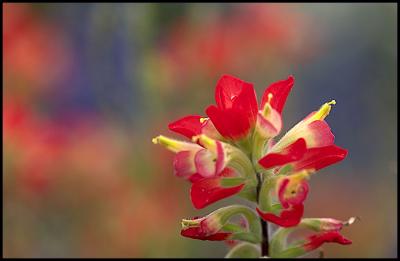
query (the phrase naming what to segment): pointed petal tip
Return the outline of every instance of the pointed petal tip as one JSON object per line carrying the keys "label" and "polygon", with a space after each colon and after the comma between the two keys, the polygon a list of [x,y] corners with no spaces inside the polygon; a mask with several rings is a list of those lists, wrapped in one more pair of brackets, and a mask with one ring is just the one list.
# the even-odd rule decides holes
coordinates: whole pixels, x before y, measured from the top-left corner
{"label": "pointed petal tip", "polygon": [[153,145],[154,144],[158,144],[159,138],[161,136],[156,136],[158,137],[154,137],[152,140]]}

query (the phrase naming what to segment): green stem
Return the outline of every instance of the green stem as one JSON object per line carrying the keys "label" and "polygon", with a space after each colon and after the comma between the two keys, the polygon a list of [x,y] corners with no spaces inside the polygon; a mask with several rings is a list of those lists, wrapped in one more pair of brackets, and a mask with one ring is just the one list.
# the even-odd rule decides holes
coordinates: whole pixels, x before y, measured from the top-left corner
{"label": "green stem", "polygon": [[[260,216],[261,228],[262,232],[261,251],[261,255],[262,257],[270,255],[269,254],[269,248],[268,229],[268,225],[266,221],[264,221]],[[259,201],[259,197],[262,183],[261,178],[259,173],[257,173],[258,184],[257,187],[257,201]]]}

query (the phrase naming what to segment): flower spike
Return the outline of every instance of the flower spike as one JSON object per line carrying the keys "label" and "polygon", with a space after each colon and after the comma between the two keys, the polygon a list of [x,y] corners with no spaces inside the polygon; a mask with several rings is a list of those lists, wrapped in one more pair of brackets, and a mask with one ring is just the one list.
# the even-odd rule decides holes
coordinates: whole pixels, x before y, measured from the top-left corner
{"label": "flower spike", "polygon": [[[190,182],[190,199],[195,209],[202,209],[216,202],[235,195],[249,201],[256,203],[255,211],[245,206],[237,205],[220,208],[203,217],[182,220],[181,235],[189,238],[212,241],[224,241],[231,249],[225,257],[269,257],[276,258],[297,257],[319,248],[325,243],[351,244],[351,240],[347,239],[340,232],[342,228],[355,222],[359,218],[353,217],[345,221],[328,218],[304,218],[304,205],[310,189],[309,182],[311,175],[321,169],[345,159],[348,154],[347,150],[334,144],[334,136],[329,125],[325,120],[336,101],[326,102],[317,110],[310,113],[281,137],[277,139],[283,127],[282,112],[289,94],[294,86],[294,78],[291,74],[285,79],[272,83],[265,90],[259,105],[253,84],[230,75],[223,75],[217,82],[215,90],[215,105],[209,105],[205,111],[208,116],[188,115],[168,124],[170,130],[184,136],[190,141],[175,140],[161,135],[153,139],[153,143],[158,144],[175,153],[173,165],[175,175]],[[278,226],[270,241],[266,240],[265,225],[262,230],[260,219]],[[297,240],[288,242],[288,236],[302,236],[295,231],[306,228],[312,233]],[[238,222],[235,215],[240,215],[242,219]]]}

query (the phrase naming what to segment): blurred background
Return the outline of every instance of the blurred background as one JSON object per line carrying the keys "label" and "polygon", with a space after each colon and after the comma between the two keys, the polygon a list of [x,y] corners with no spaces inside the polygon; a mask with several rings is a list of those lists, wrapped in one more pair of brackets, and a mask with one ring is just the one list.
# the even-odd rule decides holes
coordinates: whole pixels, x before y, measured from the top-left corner
{"label": "blurred background", "polygon": [[336,99],[337,103],[327,120],[335,135],[337,145],[347,148],[350,154],[343,162],[320,171],[311,181],[311,191],[306,203],[305,216],[345,219],[351,216],[360,216],[362,220],[342,232],[354,242],[349,246],[327,244],[323,247],[327,257],[397,257],[397,245],[397,4],[136,4],[3,4],[3,257],[223,257],[229,248],[226,244],[192,240],[180,236],[180,219],[207,214],[218,207],[237,202],[237,198],[226,199],[197,212],[192,206],[189,197],[189,184],[173,176],[172,164],[173,154],[151,143],[151,138],[161,133],[175,137],[167,128],[168,123],[187,114],[204,114],[205,106],[214,103],[214,86],[221,74],[231,74],[254,84],[260,100],[263,91],[269,84],[293,74],[296,80],[284,111],[284,132],[324,102]]}

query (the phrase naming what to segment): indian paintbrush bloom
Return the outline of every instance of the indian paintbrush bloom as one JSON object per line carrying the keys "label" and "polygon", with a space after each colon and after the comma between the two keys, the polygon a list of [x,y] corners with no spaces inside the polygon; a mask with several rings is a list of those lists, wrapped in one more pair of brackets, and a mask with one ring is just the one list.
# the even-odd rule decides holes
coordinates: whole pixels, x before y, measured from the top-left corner
{"label": "indian paintbrush bloom", "polygon": [[[342,160],[348,155],[346,150],[334,144],[334,137],[328,124],[325,120],[336,100],[322,104],[319,110],[312,112],[275,142],[274,138],[282,131],[282,112],[288,96],[294,84],[294,77],[290,76],[286,79],[275,82],[266,88],[259,105],[253,84],[229,75],[223,75],[217,82],[215,94],[216,105],[209,105],[205,111],[208,117],[197,115],[188,115],[169,124],[169,129],[190,139],[186,141],[173,139],[160,135],[153,139],[153,143],[162,145],[175,154],[173,165],[175,175],[191,182],[190,197],[194,207],[198,209],[206,207],[215,202],[234,195],[242,197],[257,204],[256,211],[247,207],[236,205],[218,209],[205,217],[183,220],[181,235],[195,239],[232,242],[245,241],[232,248],[227,257],[241,257],[247,254],[254,256],[289,257],[299,256],[317,248],[327,241],[350,245],[351,241],[343,237],[339,232],[342,227],[355,221],[342,222],[332,219],[303,219],[304,206],[309,190],[308,180],[319,170]],[[304,239],[301,244],[282,249],[285,244],[276,242],[285,241],[291,232],[304,227],[319,232]],[[260,222],[254,222],[254,217],[258,215],[263,222],[270,222],[280,226],[269,242],[266,224],[260,231]],[[249,230],[230,222],[230,217],[239,213],[249,226]],[[261,248],[253,245],[260,242]]]}

